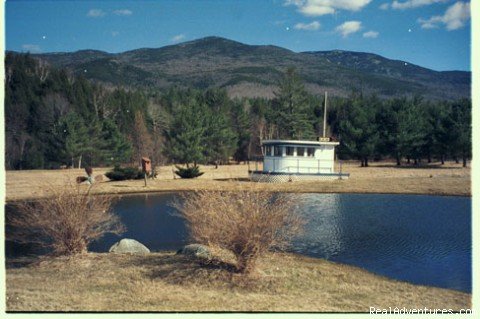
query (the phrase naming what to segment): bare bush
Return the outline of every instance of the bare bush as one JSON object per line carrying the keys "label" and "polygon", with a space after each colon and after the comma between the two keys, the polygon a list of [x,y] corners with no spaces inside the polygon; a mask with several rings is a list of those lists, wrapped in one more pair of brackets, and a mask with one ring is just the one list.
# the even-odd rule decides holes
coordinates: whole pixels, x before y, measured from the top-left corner
{"label": "bare bush", "polygon": [[33,202],[24,202],[16,204],[14,211],[7,215],[7,226],[10,230],[7,234],[7,239],[20,243],[32,243],[44,248],[50,248],[55,255],[68,255],[86,252],[89,243],[100,238],[107,233],[119,234],[124,231],[124,227],[117,216],[112,213],[111,209],[113,197],[105,195],[91,195],[91,187],[86,188],[81,185],[68,184],[61,188],[53,188],[49,190],[52,196]]}
{"label": "bare bush", "polygon": [[270,248],[283,249],[290,243],[292,238],[300,233],[304,222],[294,211],[294,202],[292,196],[287,194],[274,194],[263,191],[238,191],[234,192],[218,191],[198,191],[183,194],[181,200],[174,203],[173,206],[178,209],[181,215],[186,221],[191,239],[199,243],[232,251],[236,259],[236,268],[239,273],[250,273],[255,267],[255,263],[259,256],[266,253]]}

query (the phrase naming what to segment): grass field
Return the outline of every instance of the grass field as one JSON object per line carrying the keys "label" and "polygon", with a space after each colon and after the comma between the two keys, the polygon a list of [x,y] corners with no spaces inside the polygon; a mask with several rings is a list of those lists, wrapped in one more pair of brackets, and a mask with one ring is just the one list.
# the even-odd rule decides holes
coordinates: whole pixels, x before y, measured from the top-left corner
{"label": "grass field", "polygon": [[305,311],[324,312],[368,312],[370,306],[378,308],[398,307],[460,310],[471,307],[471,295],[451,290],[408,284],[372,274],[358,268],[296,255],[284,254],[270,254],[260,260],[258,270],[249,281],[229,271],[229,263],[215,262],[204,265],[173,253],[164,252],[144,255],[86,254],[71,258],[60,258],[48,259],[22,268],[7,268],[6,292],[7,296],[7,311],[270,311],[293,312]]}
{"label": "grass field", "polygon": [[[367,168],[360,168],[357,162],[343,163],[343,172],[350,172],[350,178],[346,180],[295,182],[279,184],[273,184],[261,183],[255,187],[274,191],[297,192],[342,193],[393,193],[450,195],[471,196],[471,168],[462,168],[460,164],[449,162],[444,165],[437,163],[418,167],[410,166],[395,167],[395,163],[385,162],[373,163]],[[148,181],[148,186],[144,187],[144,180],[111,182],[105,177],[103,182],[97,183],[95,192],[116,194],[203,189],[248,189],[254,186],[248,179],[248,168],[255,169],[255,164],[249,165],[231,165],[219,166],[218,170],[211,166],[202,166],[201,170],[206,173],[199,178],[191,180],[174,179],[173,166],[163,166],[158,168],[159,175],[157,179]],[[73,181],[77,176],[85,176],[84,169],[68,169],[64,170],[48,170],[6,171],[6,200],[32,199],[47,196],[50,187],[63,187],[67,180]],[[94,168],[94,175],[104,174],[110,168]]]}

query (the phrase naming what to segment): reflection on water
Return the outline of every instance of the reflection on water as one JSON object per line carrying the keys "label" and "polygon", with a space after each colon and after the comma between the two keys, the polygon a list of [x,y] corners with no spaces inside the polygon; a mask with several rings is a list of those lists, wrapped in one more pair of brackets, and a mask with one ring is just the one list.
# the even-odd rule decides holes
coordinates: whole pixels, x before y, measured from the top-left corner
{"label": "reflection on water", "polygon": [[[123,223],[127,226],[127,231],[120,236],[123,238],[132,238],[138,240],[150,249],[154,251],[163,250],[174,250],[178,249],[187,242],[187,235],[183,219],[176,215],[176,210],[170,206],[175,196],[170,193],[166,194],[131,196],[126,196],[116,203],[114,207],[114,211],[119,214]],[[89,249],[98,252],[107,251],[115,242],[119,240],[118,236],[108,235],[100,241],[91,244]]]}
{"label": "reflection on water", "polygon": [[[454,289],[471,292],[471,199],[463,197],[404,195],[358,194],[298,194],[298,213],[303,215],[307,222],[304,234],[295,240],[292,250],[298,253],[362,267],[370,271],[393,278],[414,283]],[[116,203],[114,208],[128,229],[122,238],[133,238],[143,243],[153,251],[178,249],[188,241],[184,222],[169,205],[175,197],[174,193],[150,195],[126,196]],[[90,245],[89,250],[100,252],[108,251],[111,245],[119,240],[119,236],[107,235],[99,241]],[[21,253],[24,248],[20,247],[15,248],[7,242],[7,256]]]}
{"label": "reflection on water", "polygon": [[343,250],[343,239],[342,228],[340,227],[338,217],[341,215],[339,211],[340,194],[326,194],[326,196],[320,197],[315,194],[303,194],[298,197],[302,204],[299,208],[300,212],[304,215],[305,220],[309,222],[305,226],[305,231],[302,237],[295,242],[294,247],[294,251],[300,252],[309,251],[313,254],[322,253],[326,259],[337,254]]}
{"label": "reflection on water", "polygon": [[471,199],[459,197],[421,196],[410,195],[350,194],[305,194],[298,197],[304,203],[300,209],[308,221],[305,235],[296,240],[293,251],[304,254],[358,266],[386,276],[419,284],[432,285],[471,292]]}

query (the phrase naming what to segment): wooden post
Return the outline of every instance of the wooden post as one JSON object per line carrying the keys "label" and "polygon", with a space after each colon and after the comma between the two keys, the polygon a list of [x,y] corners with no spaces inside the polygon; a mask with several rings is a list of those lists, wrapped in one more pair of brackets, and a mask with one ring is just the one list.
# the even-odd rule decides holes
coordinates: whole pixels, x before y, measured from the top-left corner
{"label": "wooden post", "polygon": [[148,174],[152,171],[151,166],[151,161],[149,158],[143,157],[142,156],[141,162],[142,166],[142,170],[144,174],[144,186],[147,187],[147,178]]}
{"label": "wooden post", "polygon": [[339,170],[340,176],[339,178],[341,181],[342,177],[342,162],[340,159],[339,163],[340,165],[340,172]]}
{"label": "wooden post", "polygon": [[326,131],[327,115],[327,90],[325,93],[324,111],[324,115],[323,132],[323,137],[326,137]]}

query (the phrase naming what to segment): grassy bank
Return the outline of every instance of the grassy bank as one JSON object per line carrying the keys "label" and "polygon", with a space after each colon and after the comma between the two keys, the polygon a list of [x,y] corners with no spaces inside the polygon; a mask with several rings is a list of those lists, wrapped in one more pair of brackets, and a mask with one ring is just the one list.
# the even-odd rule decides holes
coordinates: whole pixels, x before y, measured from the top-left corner
{"label": "grassy bank", "polygon": [[[342,170],[351,174],[348,180],[298,182],[278,184],[271,184],[261,183],[258,187],[274,191],[298,192],[339,193],[394,193],[448,195],[471,196],[471,168],[462,168],[460,164],[450,162],[443,165],[437,163],[418,167],[408,166],[396,167],[394,163],[373,163],[369,168],[360,168],[357,161],[343,164]],[[131,181],[111,182],[106,179],[95,187],[95,192],[116,194],[203,189],[223,189],[227,190],[248,189],[252,188],[252,182],[248,181],[248,165],[226,165],[216,169],[212,166],[202,166],[201,170],[206,173],[198,179],[190,180],[174,179],[173,166],[163,166],[158,169],[159,174],[157,179],[148,181],[148,186],[144,187],[144,180]],[[63,187],[67,179],[73,180],[76,176],[85,176],[83,169],[72,169],[68,170],[6,171],[6,200],[33,199],[48,195],[48,187]],[[103,174],[109,169],[104,168],[94,169],[94,175]],[[251,164],[249,169],[255,169],[255,165]]]}
{"label": "grassy bank", "polygon": [[[390,307],[458,309],[471,307],[471,295],[451,290],[420,286],[399,282],[369,273],[358,268],[291,254],[270,254],[261,259],[253,280],[247,281],[228,270],[230,264],[217,262],[201,266],[196,261],[171,253],[154,253],[146,255],[122,255],[90,253],[71,258],[57,258],[40,261],[21,268],[7,268],[6,277],[7,311],[271,311],[368,312],[371,305],[381,309]],[[222,258],[228,262],[228,255]]]}

